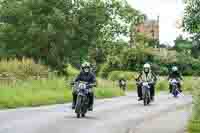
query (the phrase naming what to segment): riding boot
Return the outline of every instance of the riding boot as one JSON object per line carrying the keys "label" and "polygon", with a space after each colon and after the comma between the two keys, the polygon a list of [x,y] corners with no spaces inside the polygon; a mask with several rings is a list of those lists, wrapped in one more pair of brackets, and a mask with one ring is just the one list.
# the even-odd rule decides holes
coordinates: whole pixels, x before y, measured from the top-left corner
{"label": "riding boot", "polygon": [[137,89],[138,96],[141,100],[143,96],[142,92],[142,88],[141,85],[139,85],[138,84]]}
{"label": "riding boot", "polygon": [[77,97],[77,94],[75,93],[72,94],[73,96],[72,109],[75,109]]}
{"label": "riding boot", "polygon": [[91,111],[93,110],[94,97],[94,96],[93,92],[89,94],[89,106],[88,110]]}

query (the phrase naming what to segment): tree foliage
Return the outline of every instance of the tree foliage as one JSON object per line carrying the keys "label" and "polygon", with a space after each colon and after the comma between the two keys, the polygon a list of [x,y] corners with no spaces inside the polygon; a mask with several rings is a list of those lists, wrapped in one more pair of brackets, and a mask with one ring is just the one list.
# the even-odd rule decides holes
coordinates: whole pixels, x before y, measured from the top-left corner
{"label": "tree foliage", "polygon": [[105,56],[108,52],[110,48],[113,48],[116,41],[120,36],[129,34],[129,26],[135,17],[141,16],[138,11],[130,7],[126,1],[110,0],[97,0],[93,1],[89,0],[81,0],[77,1],[67,0],[59,0],[55,1],[45,0],[5,0],[0,2],[0,16],[7,19],[2,20],[0,27],[0,44],[1,57],[15,57],[20,58],[24,56],[33,58],[36,60],[42,60],[46,63],[58,69],[62,69],[64,63],[69,61],[73,64],[79,64],[82,59],[87,59],[90,55],[97,62],[101,62],[105,60]]}
{"label": "tree foliage", "polygon": [[185,30],[189,32],[189,33],[193,35],[193,45],[192,52],[193,56],[197,58],[199,57],[200,45],[200,22],[199,24],[200,20],[200,1],[198,0],[186,0],[186,5],[184,19],[184,26]]}
{"label": "tree foliage", "polygon": [[199,24],[200,18],[200,1],[198,0],[186,0],[186,6],[184,20],[184,24],[185,30],[193,34],[197,34],[200,33],[200,22]]}

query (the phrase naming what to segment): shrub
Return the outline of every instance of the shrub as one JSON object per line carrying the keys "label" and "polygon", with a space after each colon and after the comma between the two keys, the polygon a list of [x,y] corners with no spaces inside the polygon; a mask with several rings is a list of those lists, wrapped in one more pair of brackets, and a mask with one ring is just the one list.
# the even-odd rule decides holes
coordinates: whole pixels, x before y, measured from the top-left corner
{"label": "shrub", "polygon": [[156,86],[156,90],[161,91],[168,89],[168,82],[165,80],[161,80],[157,82]]}
{"label": "shrub", "polygon": [[1,73],[0,77],[5,78],[5,77],[8,78],[27,79],[26,78],[37,76],[42,77],[48,77],[49,69],[48,67],[40,64],[35,63],[32,59],[23,58],[22,60],[15,59],[5,60],[1,60],[0,63],[0,73]]}
{"label": "shrub", "polygon": [[73,77],[77,76],[80,72],[79,70],[74,67],[70,64],[68,64],[66,69],[64,70],[66,70],[69,77]]}
{"label": "shrub", "polygon": [[98,75],[103,78],[107,78],[110,71],[112,70],[109,64],[107,63],[103,64],[100,66],[100,69]]}
{"label": "shrub", "polygon": [[131,90],[131,91],[136,89],[137,88],[136,83],[135,81],[129,81],[127,84],[127,90]]}
{"label": "shrub", "polygon": [[114,80],[112,81],[118,80],[122,77],[123,77],[127,80],[134,80],[135,76],[136,78],[137,73],[136,72],[122,71],[112,71],[111,73],[110,71],[108,78],[110,80]]}
{"label": "shrub", "polygon": [[194,94],[193,101],[193,106],[194,104],[192,111],[192,115],[188,125],[188,129],[189,133],[196,133],[200,132],[200,114],[199,116],[200,112],[200,88],[198,84],[199,84],[199,79],[198,81],[193,83],[193,88],[194,92],[193,96]]}
{"label": "shrub", "polygon": [[120,96],[124,95],[123,91],[118,88],[96,88],[95,93],[96,97],[99,98],[109,98],[113,97]]}

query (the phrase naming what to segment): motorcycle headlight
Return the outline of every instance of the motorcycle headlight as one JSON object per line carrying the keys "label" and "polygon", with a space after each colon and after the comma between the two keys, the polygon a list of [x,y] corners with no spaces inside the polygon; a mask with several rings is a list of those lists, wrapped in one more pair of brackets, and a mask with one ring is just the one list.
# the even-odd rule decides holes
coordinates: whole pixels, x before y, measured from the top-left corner
{"label": "motorcycle headlight", "polygon": [[177,81],[178,80],[175,79],[171,80],[171,83],[177,83]]}
{"label": "motorcycle headlight", "polygon": [[86,84],[80,83],[79,86],[80,89],[85,89],[86,88]]}

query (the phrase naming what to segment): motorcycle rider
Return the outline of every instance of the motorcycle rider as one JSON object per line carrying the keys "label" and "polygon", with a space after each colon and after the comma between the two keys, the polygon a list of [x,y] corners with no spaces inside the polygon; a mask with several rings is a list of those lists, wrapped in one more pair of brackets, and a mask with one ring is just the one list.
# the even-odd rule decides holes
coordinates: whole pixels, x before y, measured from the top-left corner
{"label": "motorcycle rider", "polygon": [[142,87],[142,82],[150,82],[153,84],[149,84],[150,86],[150,93],[152,102],[154,100],[155,90],[155,86],[157,78],[155,74],[153,73],[151,69],[151,65],[148,63],[146,63],[145,65],[144,63],[143,70],[139,75],[137,79],[136,77],[137,85],[137,89],[138,97],[139,97],[138,101],[143,100]]}
{"label": "motorcycle rider", "polygon": [[[181,82],[180,81],[183,80],[181,73],[178,71],[178,67],[177,66],[173,66],[172,68],[172,72],[170,74],[169,72],[168,80],[175,79],[179,81],[178,83],[177,84],[178,87],[180,92],[182,92],[181,86]],[[172,92],[172,86],[169,82],[169,90],[171,94]]]}
{"label": "motorcycle rider", "polygon": [[[81,66],[81,70],[80,74],[76,77],[75,82],[81,81],[86,82],[91,85],[96,86],[96,79],[95,75],[91,72],[90,63],[86,62],[84,62]],[[92,93],[91,91],[88,95],[89,101],[89,106],[88,110],[91,111],[93,110],[94,96],[93,90]],[[73,98],[72,109],[76,109],[75,108],[76,103],[77,95],[76,91],[73,91],[72,96],[73,94]],[[89,87],[88,89],[90,89]]]}
{"label": "motorcycle rider", "polygon": [[121,75],[118,82],[119,82],[119,87],[125,91],[126,87],[126,81],[123,75]]}

